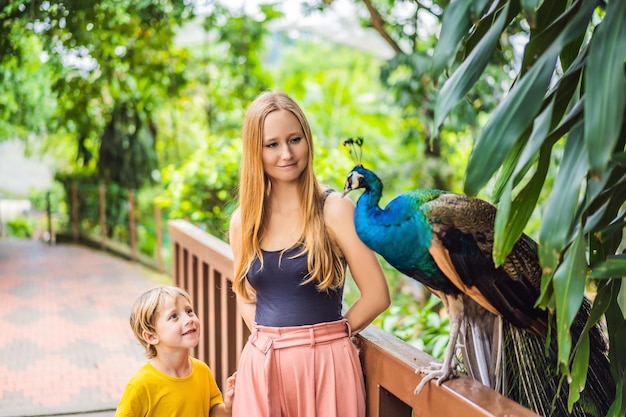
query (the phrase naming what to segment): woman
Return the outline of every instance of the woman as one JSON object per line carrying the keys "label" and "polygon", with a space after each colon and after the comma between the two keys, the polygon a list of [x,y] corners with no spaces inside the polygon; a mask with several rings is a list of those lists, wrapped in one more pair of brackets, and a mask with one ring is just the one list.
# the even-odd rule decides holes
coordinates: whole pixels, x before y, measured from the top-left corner
{"label": "woman", "polygon": [[[233,416],[361,417],[365,415],[364,384],[358,353],[350,337],[364,328],[390,304],[389,293],[382,269],[375,254],[362,243],[356,233],[353,220],[354,204],[339,193],[324,188],[318,183],[313,170],[313,146],[310,128],[304,113],[294,100],[281,91],[261,93],[248,108],[243,125],[243,150],[238,206],[231,219],[229,235],[235,262],[233,285],[243,317],[252,332],[240,358],[233,411]],[[360,297],[342,315],[342,296],[347,265],[360,292]]]}

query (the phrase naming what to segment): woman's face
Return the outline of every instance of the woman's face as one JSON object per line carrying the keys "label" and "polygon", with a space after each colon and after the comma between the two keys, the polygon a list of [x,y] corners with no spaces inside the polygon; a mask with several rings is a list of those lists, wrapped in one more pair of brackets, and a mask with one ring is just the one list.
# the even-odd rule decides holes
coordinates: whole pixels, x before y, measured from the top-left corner
{"label": "woman's face", "polygon": [[276,110],[267,115],[264,123],[262,159],[264,172],[274,182],[287,182],[296,181],[308,165],[308,145],[301,126],[297,118],[290,112],[286,110]]}

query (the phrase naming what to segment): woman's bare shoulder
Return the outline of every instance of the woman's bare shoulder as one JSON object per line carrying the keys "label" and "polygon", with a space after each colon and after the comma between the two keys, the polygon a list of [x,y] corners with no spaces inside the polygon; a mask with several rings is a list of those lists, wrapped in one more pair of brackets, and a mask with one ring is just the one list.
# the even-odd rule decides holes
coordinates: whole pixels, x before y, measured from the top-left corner
{"label": "woman's bare shoulder", "polygon": [[353,222],[353,214],[355,205],[351,199],[343,196],[341,192],[331,192],[327,197],[324,206],[324,215],[326,222],[330,224],[331,226],[340,224],[341,222],[348,221]]}

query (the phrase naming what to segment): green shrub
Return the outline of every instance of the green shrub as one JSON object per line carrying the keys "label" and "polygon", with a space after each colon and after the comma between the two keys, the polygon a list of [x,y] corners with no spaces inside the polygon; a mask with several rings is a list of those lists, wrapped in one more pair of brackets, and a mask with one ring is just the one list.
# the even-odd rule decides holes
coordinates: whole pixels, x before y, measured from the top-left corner
{"label": "green shrub", "polygon": [[25,218],[20,217],[14,219],[8,220],[6,224],[7,228],[7,234],[9,237],[30,238],[32,235],[32,226],[30,221]]}

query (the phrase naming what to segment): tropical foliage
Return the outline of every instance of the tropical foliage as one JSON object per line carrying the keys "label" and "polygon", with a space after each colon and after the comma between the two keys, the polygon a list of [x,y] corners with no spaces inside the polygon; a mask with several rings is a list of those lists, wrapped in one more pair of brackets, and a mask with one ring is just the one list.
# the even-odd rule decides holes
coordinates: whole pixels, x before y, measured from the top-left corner
{"label": "tropical foliage", "polygon": [[[562,148],[562,155],[554,185],[542,210],[545,214],[539,231],[540,257],[543,270],[541,306],[557,312],[556,334],[559,344],[559,359],[562,373],[570,381],[570,404],[578,400],[580,390],[584,387],[589,346],[587,333],[573,347],[569,330],[588,283],[597,289],[592,320],[597,321],[605,314],[610,342],[610,358],[620,394],[626,377],[625,337],[626,323],[616,297],[626,272],[626,258],[622,244],[625,214],[626,180],[624,120],[626,84],[624,61],[626,54],[626,31],[620,19],[626,18],[626,3],[612,0],[605,9],[596,11],[600,1],[546,2],[538,9],[528,4],[520,11],[511,0],[484,17],[485,26],[483,34],[474,33],[467,39],[476,45],[464,51],[466,58],[442,88],[437,107],[436,124],[440,123],[473,80],[469,68],[480,67],[496,46],[494,41],[517,13],[525,13],[534,21],[516,82],[503,102],[498,106],[481,132],[469,161],[465,189],[472,195],[485,186],[492,176],[498,175],[493,197],[500,202],[496,224],[494,261],[501,263],[521,233],[538,200],[552,155]],[[611,412],[622,416],[626,399],[618,397]],[[452,19],[442,29],[461,23]]]}
{"label": "tropical foliage", "polygon": [[[428,72],[441,86],[436,98],[432,130],[435,136],[472,93],[480,82],[489,76],[488,65],[498,58],[512,33],[522,33],[527,40],[512,86],[481,129],[468,162],[464,189],[471,196],[491,186],[492,200],[500,203],[496,224],[494,260],[500,265],[526,227],[534,211],[543,212],[538,238],[543,269],[541,307],[556,311],[555,336],[558,340],[560,371],[570,387],[570,404],[578,400],[586,378],[589,343],[586,332],[574,347],[568,330],[587,290],[596,295],[590,324],[606,319],[613,375],[617,383],[617,398],[610,415],[623,415],[626,408],[625,384],[626,376],[626,321],[617,299],[626,269],[623,234],[626,215],[626,164],[625,141],[626,78],[624,63],[626,56],[626,2],[585,0],[562,1],[516,0],[486,1],[451,1],[443,14],[440,36],[428,65]],[[380,23],[372,1],[364,0],[370,11],[372,25],[382,33],[390,27]],[[551,165],[556,165],[557,173],[553,184],[548,175]],[[394,2],[379,2],[380,7],[389,7]],[[419,2],[401,2],[414,4],[416,9],[422,7]],[[397,49],[399,57],[407,54]]]}
{"label": "tropical foliage", "polygon": [[[0,85],[7,90],[1,107],[11,128],[4,129],[3,139],[23,136],[25,127],[30,133],[45,132],[61,138],[66,135],[73,139],[75,146],[74,158],[83,167],[96,166],[100,180],[137,188],[152,181],[153,172],[158,168],[155,151],[156,132],[155,115],[165,97],[176,94],[185,83],[185,68],[180,63],[186,52],[174,46],[173,40],[178,27],[193,16],[193,7],[189,2],[115,1],[87,2],[77,1],[49,2],[9,0],[0,8],[3,76]],[[22,85],[16,73],[25,78],[28,74],[15,69],[30,68],[35,77]],[[12,105],[13,101],[27,105],[17,111]],[[36,90],[34,83],[43,87],[41,94],[30,94]],[[49,106],[45,99],[52,97],[56,99]],[[29,89],[29,94],[23,94],[23,89]]]}

